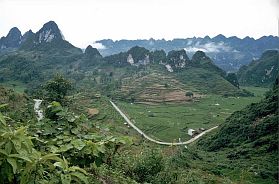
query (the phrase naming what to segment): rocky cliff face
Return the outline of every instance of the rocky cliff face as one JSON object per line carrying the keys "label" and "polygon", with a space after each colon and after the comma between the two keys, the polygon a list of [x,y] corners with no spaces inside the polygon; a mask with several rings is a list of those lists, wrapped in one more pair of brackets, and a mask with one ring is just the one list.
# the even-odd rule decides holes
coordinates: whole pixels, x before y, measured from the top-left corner
{"label": "rocky cliff face", "polygon": [[17,27],[13,27],[15,28],[12,28],[9,32],[6,37],[2,37],[0,40],[0,53],[2,49],[2,51],[3,51],[7,49],[14,49],[19,47],[22,41],[22,36],[20,31]]}
{"label": "rocky cliff face", "polygon": [[48,42],[52,42],[54,40],[64,40],[64,38],[60,30],[57,25],[54,21],[50,21],[46,23],[45,23],[41,29],[37,32],[35,36],[36,38],[35,42],[38,43]]}
{"label": "rocky cliff face", "polygon": [[101,54],[105,56],[127,51],[130,48],[136,46],[144,47],[150,50],[163,50],[166,52],[173,50],[179,50],[184,49],[190,57],[195,53],[195,52],[199,50],[204,52],[213,60],[215,64],[221,68],[226,71],[236,71],[243,65],[249,64],[252,59],[259,58],[264,51],[268,49],[279,49],[279,38],[275,36],[264,36],[258,39],[248,37],[241,39],[235,36],[230,37],[226,37],[220,34],[215,37],[211,38],[208,36],[203,37],[205,38],[197,37],[181,39],[166,40],[162,39],[158,40],[153,39],[145,40],[120,40],[116,41],[110,40],[101,40],[96,42],[102,45],[104,49],[100,50]]}

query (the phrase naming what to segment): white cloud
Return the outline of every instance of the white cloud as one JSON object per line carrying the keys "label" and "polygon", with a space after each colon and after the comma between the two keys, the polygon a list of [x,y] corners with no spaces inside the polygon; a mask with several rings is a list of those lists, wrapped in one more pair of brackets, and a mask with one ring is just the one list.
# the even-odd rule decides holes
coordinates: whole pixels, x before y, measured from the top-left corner
{"label": "white cloud", "polygon": [[98,49],[99,50],[106,49],[106,47],[101,43],[97,43],[95,42],[91,44],[92,47]]}
{"label": "white cloud", "polygon": [[222,42],[214,43],[216,42],[209,42],[204,44],[200,44],[200,42],[198,42],[193,45],[194,46],[189,46],[184,48],[186,52],[195,52],[200,50],[201,51],[209,53],[214,52],[219,52],[224,51],[226,52],[233,51],[231,47],[226,45]]}

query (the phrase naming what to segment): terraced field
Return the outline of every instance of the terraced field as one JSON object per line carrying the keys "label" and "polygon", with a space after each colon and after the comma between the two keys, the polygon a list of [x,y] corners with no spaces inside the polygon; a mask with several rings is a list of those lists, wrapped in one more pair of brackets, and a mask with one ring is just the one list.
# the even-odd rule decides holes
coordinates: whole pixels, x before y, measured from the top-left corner
{"label": "terraced field", "polygon": [[127,114],[136,125],[150,136],[159,140],[171,142],[172,141],[176,141],[180,138],[184,141],[190,138],[187,134],[188,127],[194,129],[201,128],[210,128],[220,124],[232,113],[243,108],[248,104],[259,101],[262,97],[266,90],[265,88],[245,88],[255,93],[255,97],[231,97],[227,98],[217,95],[209,95],[205,96],[198,101],[180,104],[165,104],[163,103],[155,105],[122,102],[118,101],[117,104],[119,108]]}
{"label": "terraced field", "polygon": [[198,91],[190,86],[187,86],[180,82],[170,75],[165,75],[155,72],[150,74],[140,77],[135,78],[131,77],[123,79],[122,86],[120,91],[121,95],[126,96],[132,96],[136,102],[141,103],[145,103],[149,104],[166,102],[167,103],[182,103],[193,100],[192,98],[184,96],[187,91],[192,91],[195,97],[199,97],[202,96],[196,92]]}

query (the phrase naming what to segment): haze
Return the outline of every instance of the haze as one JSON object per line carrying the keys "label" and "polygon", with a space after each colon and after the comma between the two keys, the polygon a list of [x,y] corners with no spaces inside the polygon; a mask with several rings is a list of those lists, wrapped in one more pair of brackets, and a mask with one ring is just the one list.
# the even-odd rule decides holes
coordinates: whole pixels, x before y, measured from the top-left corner
{"label": "haze", "polygon": [[169,0],[69,0],[0,0],[0,36],[5,36],[12,27],[18,27],[23,33],[31,29],[35,32],[39,30],[43,24],[50,20],[54,20],[58,25],[66,39],[76,46],[84,48],[86,45],[91,44],[96,40],[104,39],[108,38],[116,40],[123,39],[147,39],[151,38],[159,39],[163,38],[168,39],[198,36],[203,37],[207,35],[213,37],[220,33],[226,36],[237,36],[242,38],[246,36],[257,38],[266,35],[278,35],[278,0]]}

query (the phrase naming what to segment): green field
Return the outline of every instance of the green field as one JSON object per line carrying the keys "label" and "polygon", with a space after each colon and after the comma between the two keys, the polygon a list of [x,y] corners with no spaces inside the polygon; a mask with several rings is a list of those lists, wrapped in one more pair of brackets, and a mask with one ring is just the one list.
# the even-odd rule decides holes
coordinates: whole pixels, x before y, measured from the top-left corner
{"label": "green field", "polygon": [[8,81],[10,82],[0,83],[0,85],[1,85],[7,88],[12,89],[16,92],[21,93],[23,93],[24,92],[26,88],[25,85],[18,81]]}
{"label": "green field", "polygon": [[168,141],[177,141],[180,137],[183,141],[191,138],[187,134],[187,129],[190,128],[196,129],[197,128],[207,128],[207,129],[220,124],[232,113],[243,108],[250,103],[257,102],[262,98],[267,89],[263,88],[246,87],[244,88],[254,93],[255,97],[230,97],[226,98],[218,95],[208,95],[204,97],[197,102],[182,104],[166,104],[154,105],[136,104],[118,101],[117,104],[122,111],[135,122],[136,126],[137,126],[150,136],[159,140]]}

